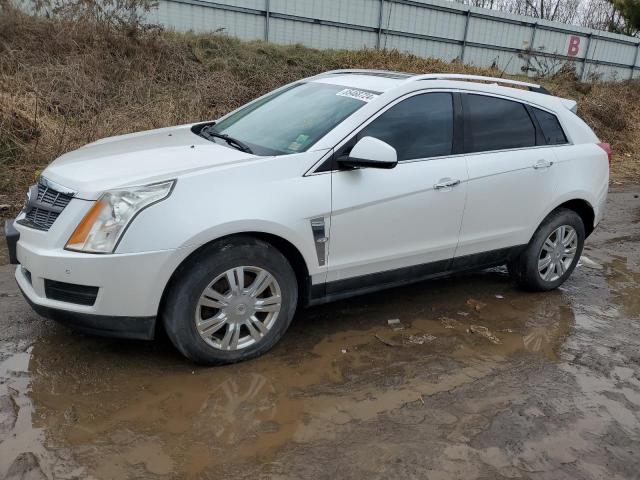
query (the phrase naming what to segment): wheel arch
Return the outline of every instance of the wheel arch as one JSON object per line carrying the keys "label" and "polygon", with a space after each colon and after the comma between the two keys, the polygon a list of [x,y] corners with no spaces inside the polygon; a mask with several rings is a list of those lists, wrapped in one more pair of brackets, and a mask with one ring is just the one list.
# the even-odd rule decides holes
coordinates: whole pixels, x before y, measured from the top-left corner
{"label": "wheel arch", "polygon": [[586,200],[577,198],[566,201],[555,208],[548,214],[550,214],[557,210],[562,208],[571,210],[577,213],[582,219],[585,229],[585,239],[594,231],[595,211],[592,205]]}
{"label": "wheel arch", "polygon": [[582,219],[585,229],[585,239],[593,232],[596,213],[592,203],[585,199],[584,196],[572,195],[562,199],[551,208],[550,208],[538,219],[533,228],[529,233],[527,243],[529,243],[544,220],[558,210],[563,208],[571,210],[577,213]]}
{"label": "wheel arch", "polygon": [[[180,273],[199,255],[207,248],[214,243],[227,239],[237,237],[251,237],[265,242],[271,245],[279,251],[288,260],[294,271],[298,283],[299,295],[299,301],[303,301],[308,297],[310,285],[310,276],[309,269],[303,255],[297,247],[290,241],[280,236],[270,233],[255,231],[245,231],[224,235],[213,239],[201,245],[194,250],[179,263],[172,273],[164,288],[158,307],[158,318],[161,318],[168,292],[172,284]],[[163,323],[159,321],[157,327]]]}

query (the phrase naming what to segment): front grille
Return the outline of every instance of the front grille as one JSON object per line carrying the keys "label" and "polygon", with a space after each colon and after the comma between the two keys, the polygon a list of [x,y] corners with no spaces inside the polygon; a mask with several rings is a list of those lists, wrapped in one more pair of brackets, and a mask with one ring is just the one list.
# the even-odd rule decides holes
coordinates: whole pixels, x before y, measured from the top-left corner
{"label": "front grille", "polygon": [[59,215],[59,213],[45,210],[40,208],[35,208],[27,213],[25,219],[29,222],[28,226],[44,231],[48,231],[55,221]]}
{"label": "front grille", "polygon": [[40,182],[30,190],[30,198],[25,206],[26,214],[25,218],[19,221],[23,225],[47,232],[74,196],[60,192],[41,182]]}
{"label": "front grille", "polygon": [[59,192],[48,186],[38,183],[38,189],[37,198],[43,205],[47,205],[64,209],[68,204],[71,200],[72,196]]}
{"label": "front grille", "polygon": [[94,305],[98,294],[99,287],[79,285],[45,279],[44,281],[46,298],[69,303],[90,306]]}

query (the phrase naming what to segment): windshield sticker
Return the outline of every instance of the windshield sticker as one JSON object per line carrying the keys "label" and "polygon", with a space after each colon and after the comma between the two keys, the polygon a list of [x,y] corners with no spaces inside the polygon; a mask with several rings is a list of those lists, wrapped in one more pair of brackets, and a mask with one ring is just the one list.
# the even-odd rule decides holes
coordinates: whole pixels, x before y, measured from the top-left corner
{"label": "windshield sticker", "polygon": [[375,99],[378,95],[370,92],[361,90],[353,89],[344,89],[336,94],[337,96],[341,96],[355,99],[360,100],[367,103]]}
{"label": "windshield sticker", "polygon": [[295,141],[291,143],[288,147],[288,150],[295,152],[299,150],[307,141],[309,138],[309,136],[304,134],[300,134],[296,139]]}

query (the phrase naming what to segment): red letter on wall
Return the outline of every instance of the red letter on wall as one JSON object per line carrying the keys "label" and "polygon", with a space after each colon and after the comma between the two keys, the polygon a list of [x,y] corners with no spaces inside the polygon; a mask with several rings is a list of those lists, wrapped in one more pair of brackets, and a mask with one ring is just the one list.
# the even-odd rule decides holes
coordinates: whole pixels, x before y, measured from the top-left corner
{"label": "red letter on wall", "polygon": [[568,56],[573,57],[577,56],[579,52],[581,37],[575,36],[570,36],[568,47],[568,53],[567,51]]}

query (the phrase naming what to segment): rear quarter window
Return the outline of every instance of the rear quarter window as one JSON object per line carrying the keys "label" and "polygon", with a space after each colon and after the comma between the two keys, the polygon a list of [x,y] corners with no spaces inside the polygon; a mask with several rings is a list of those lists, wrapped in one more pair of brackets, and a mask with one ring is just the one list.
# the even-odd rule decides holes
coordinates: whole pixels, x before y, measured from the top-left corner
{"label": "rear quarter window", "polygon": [[547,145],[560,145],[568,143],[567,138],[557,118],[554,114],[533,107],[532,109],[541,129]]}

